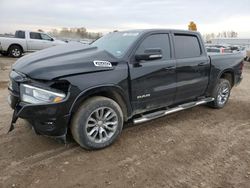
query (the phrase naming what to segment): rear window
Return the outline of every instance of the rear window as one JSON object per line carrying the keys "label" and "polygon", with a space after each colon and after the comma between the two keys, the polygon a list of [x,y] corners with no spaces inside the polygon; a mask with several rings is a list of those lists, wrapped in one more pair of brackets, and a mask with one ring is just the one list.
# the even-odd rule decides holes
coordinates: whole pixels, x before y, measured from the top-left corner
{"label": "rear window", "polygon": [[175,41],[175,49],[176,57],[177,59],[188,58],[199,57],[201,54],[201,49],[199,41],[197,37],[198,36],[192,35],[188,35],[176,34],[174,35]]}
{"label": "rear window", "polygon": [[23,31],[16,31],[15,36],[17,38],[24,39],[25,37],[25,32]]}

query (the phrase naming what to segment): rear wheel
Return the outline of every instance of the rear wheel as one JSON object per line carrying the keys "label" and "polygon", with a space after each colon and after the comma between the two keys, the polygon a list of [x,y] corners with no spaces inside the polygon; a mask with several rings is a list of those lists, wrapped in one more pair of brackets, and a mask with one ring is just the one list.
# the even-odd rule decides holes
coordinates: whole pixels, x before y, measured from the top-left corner
{"label": "rear wheel", "polygon": [[87,149],[100,149],[108,146],[112,144],[117,138],[120,134],[122,130],[123,124],[123,116],[122,111],[119,105],[114,101],[108,98],[104,97],[92,97],[82,104],[77,112],[74,116],[72,121],[71,128],[72,135],[76,142],[80,144],[83,147]]}
{"label": "rear wheel", "polygon": [[20,46],[16,45],[12,45],[9,50],[9,53],[12,57],[17,58],[21,57],[22,55],[22,48]]}
{"label": "rear wheel", "polygon": [[231,89],[231,85],[229,81],[225,79],[220,79],[218,83],[216,85],[213,91],[212,96],[215,100],[213,102],[209,103],[209,107],[210,106],[214,108],[218,108],[219,109],[224,107],[228,101],[229,97],[230,97]]}

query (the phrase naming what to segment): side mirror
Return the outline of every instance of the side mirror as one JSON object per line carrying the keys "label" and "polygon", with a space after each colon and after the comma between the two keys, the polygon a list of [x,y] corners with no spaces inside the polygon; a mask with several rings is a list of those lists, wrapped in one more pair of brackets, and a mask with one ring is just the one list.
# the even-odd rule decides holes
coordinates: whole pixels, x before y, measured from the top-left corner
{"label": "side mirror", "polygon": [[146,60],[146,61],[148,60],[152,60],[161,59],[162,57],[162,50],[160,49],[156,49],[157,48],[153,49],[147,49],[143,52],[145,53],[140,54],[136,54],[135,57],[135,58],[137,61]]}
{"label": "side mirror", "polygon": [[51,37],[51,41],[54,41],[53,37],[52,39]]}

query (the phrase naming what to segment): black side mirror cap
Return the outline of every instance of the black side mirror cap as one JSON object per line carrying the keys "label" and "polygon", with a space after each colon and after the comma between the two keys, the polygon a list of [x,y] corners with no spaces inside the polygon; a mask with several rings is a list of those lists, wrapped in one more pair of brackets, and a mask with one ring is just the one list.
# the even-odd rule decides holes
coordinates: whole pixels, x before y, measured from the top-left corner
{"label": "black side mirror cap", "polygon": [[161,59],[162,57],[162,50],[160,49],[147,49],[143,52],[145,53],[140,54],[136,54],[135,57],[135,58],[137,61],[146,60],[146,61],[148,60],[152,60]]}

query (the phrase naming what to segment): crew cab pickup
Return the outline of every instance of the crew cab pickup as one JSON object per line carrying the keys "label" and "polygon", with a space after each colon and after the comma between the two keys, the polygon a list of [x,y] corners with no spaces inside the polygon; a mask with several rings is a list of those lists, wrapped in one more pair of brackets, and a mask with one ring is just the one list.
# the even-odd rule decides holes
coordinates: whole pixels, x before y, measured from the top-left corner
{"label": "crew cab pickup", "polygon": [[9,55],[16,58],[21,57],[22,54],[26,52],[30,52],[35,51],[54,46],[62,44],[65,44],[65,42],[58,40],[55,39],[46,33],[38,32],[22,31],[20,30],[15,32],[15,36],[11,37],[0,37],[0,53],[3,55]]}
{"label": "crew cab pickup", "polygon": [[196,32],[177,30],[153,30],[134,30],[110,33],[97,40],[88,46],[76,43],[58,46],[40,51],[21,58],[13,65],[10,75],[9,96],[9,102],[14,111],[10,131],[14,130],[16,119],[21,118],[27,120],[37,134],[51,136],[65,140],[70,132],[77,143],[88,149],[99,149],[110,145],[117,139],[122,130],[124,122],[131,120],[135,123],[141,123],[199,105],[206,104],[214,108],[223,108],[229,99],[231,89],[242,81],[243,56],[239,54],[220,54],[208,56],[200,34]]}

